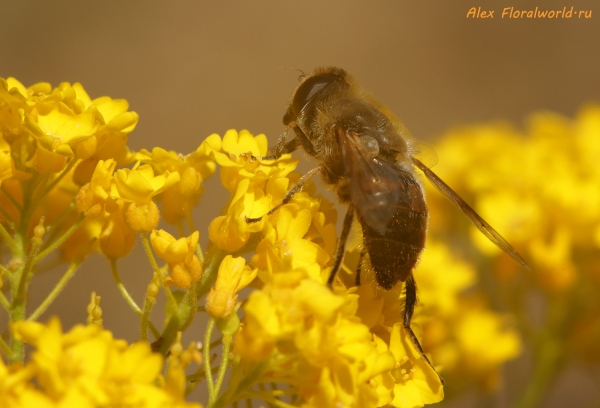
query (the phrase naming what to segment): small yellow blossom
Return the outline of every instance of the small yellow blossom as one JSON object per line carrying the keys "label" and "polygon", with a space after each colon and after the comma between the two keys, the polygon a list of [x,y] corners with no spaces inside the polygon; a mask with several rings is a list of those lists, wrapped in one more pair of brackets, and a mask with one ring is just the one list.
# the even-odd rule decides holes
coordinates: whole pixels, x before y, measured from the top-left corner
{"label": "small yellow blossom", "polygon": [[256,277],[257,269],[252,270],[245,264],[245,260],[242,257],[234,258],[228,254],[223,260],[220,265],[215,285],[211,290],[207,297],[206,304],[206,308],[213,318],[225,318],[231,314],[237,301],[237,293],[251,282]]}
{"label": "small yellow blossom", "polygon": [[144,149],[137,154],[138,159],[151,165],[156,173],[162,174],[167,171],[180,173],[180,180],[162,194],[160,198],[163,204],[162,214],[166,222],[176,224],[190,216],[191,209],[196,205],[204,190],[202,182],[213,174],[216,168],[214,160],[207,155],[206,150],[212,151],[213,148],[220,149],[220,139],[216,134],[208,137],[195,152],[185,157],[177,153],[160,148],[154,148],[151,153]]}
{"label": "small yellow blossom", "polygon": [[11,157],[10,156],[10,152],[6,151],[0,151],[0,187],[4,180],[6,180],[12,177],[12,170],[13,166]]}
{"label": "small yellow blossom", "polygon": [[116,165],[114,160],[110,159],[106,161],[101,160],[99,161],[90,182],[82,187],[77,196],[76,203],[78,211],[82,212],[89,217],[97,217],[103,214],[105,204],[107,200],[113,200],[110,196],[112,176]]}
{"label": "small yellow blossom", "polygon": [[151,166],[147,165],[141,165],[138,163],[131,169],[119,169],[115,175],[115,187],[120,198],[134,202],[138,205],[147,205],[155,195],[159,194],[180,180],[179,173],[167,171],[163,174],[155,176],[154,172]]}
{"label": "small yellow blossom", "polygon": [[184,289],[188,288],[201,277],[202,267],[198,258],[195,252],[199,237],[197,230],[188,237],[176,239],[170,234],[163,230],[154,230],[151,234],[150,239],[152,246],[158,257],[166,261],[171,269],[172,273],[171,277],[167,278],[166,283],[172,283]]}
{"label": "small yellow blossom", "polygon": [[224,135],[221,152],[204,147],[221,167],[221,180],[224,186],[233,193],[225,214],[216,218],[211,224],[209,230],[210,239],[223,249],[234,252],[243,247],[248,240],[251,234],[263,230],[266,220],[250,224],[246,222],[246,218],[256,218],[262,216],[276,204],[282,200],[289,187],[288,175],[295,167],[298,160],[292,160],[288,154],[276,161],[261,161],[251,156],[266,156],[266,138],[262,135],[254,137],[247,131],[238,132],[231,130]]}
{"label": "small yellow blossom", "polygon": [[118,195],[122,199],[131,203],[127,207],[127,220],[134,231],[151,231],[158,225],[159,215],[159,210],[152,198],[167,189],[180,180],[179,173],[167,171],[161,175],[155,176],[151,165],[140,165],[139,162],[131,169],[120,169],[115,173],[114,195]]}
{"label": "small yellow blossom", "polygon": [[131,250],[135,242],[136,235],[126,220],[125,211],[126,204],[120,200],[115,210],[108,215],[104,223],[100,237],[100,247],[104,255],[109,258],[114,259],[120,258],[126,256]]}
{"label": "small yellow blossom", "polygon": [[406,335],[405,331],[401,327],[401,323],[397,323],[393,326],[390,341],[390,350],[393,354],[396,362],[395,367],[390,373],[393,378],[394,384],[394,397],[391,404],[396,407],[408,408],[417,407],[441,401],[444,397],[443,387],[437,374],[424,360],[416,350]]}

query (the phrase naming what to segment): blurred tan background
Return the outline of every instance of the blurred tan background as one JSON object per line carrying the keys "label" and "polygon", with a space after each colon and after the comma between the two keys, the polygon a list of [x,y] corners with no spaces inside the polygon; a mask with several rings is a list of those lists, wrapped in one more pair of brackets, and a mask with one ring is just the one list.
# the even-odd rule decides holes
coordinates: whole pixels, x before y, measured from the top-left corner
{"label": "blurred tan background", "polygon": [[[159,146],[185,153],[193,151],[205,136],[234,128],[267,134],[273,146],[283,128],[281,121],[288,99],[297,82],[298,73],[281,67],[292,67],[307,70],[323,65],[336,65],[347,69],[396,113],[419,139],[430,140],[450,127],[463,123],[505,118],[519,124],[528,113],[545,108],[570,116],[586,101],[600,101],[600,2],[591,0],[499,1],[314,1],[200,2],[196,1],[145,2],[141,1],[73,1],[51,2],[0,0],[0,77],[14,76],[26,85],[45,80],[55,86],[64,81],[81,82],[92,98],[105,95],[129,100],[130,108],[140,114],[140,123],[130,137],[130,147],[137,150]],[[67,328],[86,319],[85,307],[93,289],[103,296],[104,323],[119,337],[136,340],[139,324],[112,284],[108,263],[101,256],[91,256],[44,318],[60,313]],[[516,20],[500,19],[503,7],[533,8],[592,10],[592,19]],[[138,242],[135,252],[138,256],[119,263],[123,280],[141,303],[151,273]],[[204,197],[195,215],[204,244],[209,221],[219,213],[227,195]],[[32,299],[35,305],[60,276],[58,271],[35,278]],[[495,10],[495,19],[466,19],[467,12],[472,6]],[[586,382],[572,381],[559,394],[571,398],[586,392]],[[217,177],[212,178],[207,189],[219,190]],[[0,314],[0,324],[5,327],[6,314]],[[468,397],[456,406],[468,406]],[[559,407],[561,402],[553,401],[548,406]]]}

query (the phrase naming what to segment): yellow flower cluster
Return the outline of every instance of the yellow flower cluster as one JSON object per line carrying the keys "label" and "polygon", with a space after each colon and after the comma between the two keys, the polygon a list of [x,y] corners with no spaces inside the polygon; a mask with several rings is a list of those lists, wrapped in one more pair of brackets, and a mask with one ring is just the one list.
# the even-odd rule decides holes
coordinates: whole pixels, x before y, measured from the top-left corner
{"label": "yellow flower cluster", "polygon": [[[67,232],[66,226],[77,222],[82,224],[66,234],[60,246],[65,259],[78,262],[93,250],[100,250],[107,258],[116,259],[126,256],[134,246],[136,232],[151,232],[157,227],[160,215],[155,198],[162,198],[165,221],[179,225],[185,220],[191,222],[191,212],[203,192],[201,182],[215,171],[214,159],[208,156],[209,152],[220,149],[220,137],[212,135],[193,153],[185,157],[160,148],[133,153],[126,147],[127,137],[137,124],[138,114],[128,111],[128,102],[104,97],[91,100],[81,85],[64,83],[53,89],[45,82],[26,88],[14,78],[0,79],[0,180],[2,184],[0,220],[18,231],[32,229],[42,215],[53,228],[54,237]],[[192,254],[178,261],[163,252],[167,247],[158,250],[160,257],[166,257],[174,275],[172,282],[185,288],[200,278],[201,268],[198,258],[193,254],[199,237],[188,237]],[[76,210],[83,216],[79,220],[71,205],[74,201]],[[134,162],[133,168],[115,168]]]}
{"label": "yellow flower cluster", "polygon": [[[459,274],[453,271],[455,263],[440,259],[435,279],[428,280],[429,273],[420,274],[432,260],[429,248],[416,275],[421,287],[421,302],[427,306],[439,304],[434,316],[444,316],[424,323],[426,348],[431,349],[434,360],[445,366],[444,374],[464,380],[483,374],[487,387],[496,383],[492,362],[515,356],[520,348],[513,327],[516,323],[535,349],[534,371],[550,382],[573,354],[585,361],[600,361],[597,345],[600,341],[600,298],[596,295],[600,289],[598,250],[600,246],[600,167],[596,164],[600,153],[600,105],[589,105],[582,108],[574,120],[552,112],[540,112],[529,116],[523,131],[507,123],[493,123],[459,127],[442,136],[435,148],[441,160],[434,170],[511,243],[528,262],[531,271],[523,269],[489,242],[486,238],[450,209],[445,199],[431,188],[428,196],[431,218],[429,236],[437,240],[454,243],[453,251],[472,252],[473,245],[460,240],[469,235],[473,244],[489,257],[470,257],[482,274],[478,291],[473,290],[459,302],[457,312],[443,312],[452,308],[442,307],[435,298],[429,299],[427,286],[434,282],[447,288],[473,279],[473,271]],[[490,298],[503,310],[512,312],[513,319],[508,323],[506,316],[494,315],[484,309]],[[542,315],[530,316],[526,309],[536,298]],[[545,384],[531,384],[538,399]],[[447,282],[449,270],[457,279]],[[481,345],[494,343],[494,348]]]}
{"label": "yellow flower cluster", "polygon": [[[326,286],[337,244],[337,213],[332,203],[317,195],[311,183],[268,216],[300,178],[291,155],[268,161],[267,137],[243,130],[208,136],[193,153],[186,156],[160,148],[130,152],[125,142],[139,119],[125,101],[104,97],[91,100],[81,85],[64,83],[55,88],[43,82],[27,88],[13,78],[0,79],[0,238],[13,257],[0,271],[7,279],[11,301],[0,292],[0,305],[11,314],[11,342],[0,339],[0,351],[15,365],[0,364],[0,400],[9,407],[30,406],[199,406],[185,402],[183,395],[203,379],[208,384],[210,408],[223,407],[240,400],[257,398],[277,407],[418,407],[444,399],[444,389],[439,377],[416,350],[403,329],[403,284],[388,292],[377,286],[369,264],[361,265],[362,286],[355,285],[361,235],[358,223],[333,289]],[[521,353],[522,344],[515,326],[532,329],[521,308],[529,291],[542,289],[550,301],[549,324],[534,336],[535,341],[559,340],[587,358],[598,358],[600,300],[589,295],[600,286],[597,253],[600,242],[600,207],[599,170],[594,161],[600,156],[600,107],[589,106],[573,121],[550,113],[534,115],[524,135],[507,125],[480,125],[448,133],[436,147],[441,160],[436,172],[508,239],[529,262],[533,272],[525,272],[494,247],[464,220],[445,209],[446,201],[434,192],[428,195],[431,219],[428,243],[421,263],[414,272],[420,299],[412,325],[434,365],[457,389],[473,381],[490,390],[499,384],[499,365]],[[158,340],[150,346],[146,341],[128,345],[101,328],[103,321],[98,296],[90,303],[89,324],[64,334],[55,318],[46,325],[34,323],[70,278],[83,259],[95,250],[109,258],[117,286],[132,309],[142,318],[141,339],[146,340],[150,329]],[[139,233],[154,271],[143,308],[138,306],[119,280],[115,261],[130,252]],[[61,281],[32,315],[26,312],[27,289],[37,264],[58,247],[70,266]],[[204,252],[191,214],[205,190],[203,184],[219,165],[222,185],[230,192],[229,202],[208,227],[209,246]],[[210,314],[202,348],[182,349],[180,338],[200,310]],[[167,297],[167,319],[162,333],[148,319],[161,288]],[[212,331],[215,326],[223,334],[220,366],[213,366]],[[185,368],[193,360],[200,364],[202,351],[204,368],[186,378],[196,380],[186,388]],[[496,313],[490,307],[490,299],[506,299],[503,308],[514,315]],[[160,218],[178,227],[177,237],[158,227]],[[474,247],[464,242],[469,236],[486,255],[468,258]],[[487,270],[495,270],[499,284],[487,285]],[[526,281],[520,290],[503,297],[517,280]],[[36,349],[26,361],[23,341]],[[227,389],[220,393],[228,368],[231,372]],[[166,264],[159,268],[155,256]]]}
{"label": "yellow flower cluster", "polygon": [[[250,397],[272,400],[274,396],[235,384],[235,379],[255,376],[254,385],[269,382],[290,384],[296,391],[296,396],[307,407],[339,406],[350,407],[384,406],[415,407],[442,400],[443,389],[438,377],[414,349],[401,327],[401,315],[397,313],[379,326],[380,333],[376,334],[359,317],[359,298],[356,289],[338,282],[334,292],[325,286],[336,244],[336,213],[331,204],[304,191],[298,193],[285,205],[271,215],[254,224],[247,224],[246,218],[260,217],[276,205],[299,177],[292,172],[296,163],[287,155],[276,161],[261,161],[252,156],[266,156],[266,141],[261,135],[255,138],[246,132],[237,133],[230,131],[223,137],[223,152],[214,157],[222,167],[221,180],[232,195],[223,215],[212,221],[209,238],[223,250],[235,253],[253,241],[256,249],[250,261],[258,270],[245,269],[243,260],[226,259],[221,265],[230,264],[227,269],[219,270],[218,280],[207,300],[207,309],[216,317],[224,317],[228,313],[215,313],[215,303],[230,310],[237,297],[231,296],[257,274],[261,288],[251,293],[243,308],[245,315],[242,328],[235,337],[234,351],[246,364],[238,369],[244,373],[237,376],[234,370],[230,387],[238,392],[229,395],[229,402]],[[228,302],[215,302],[219,293],[227,296]],[[400,305],[399,293],[388,302]],[[245,276],[245,284],[237,285]]]}
{"label": "yellow flower cluster", "polygon": [[[479,214],[498,229],[528,260],[540,287],[550,292],[562,292],[576,284],[580,273],[597,276],[597,268],[591,264],[578,266],[575,248],[588,254],[600,248],[600,190],[598,186],[600,171],[596,163],[600,147],[600,107],[591,105],[581,110],[575,121],[551,112],[536,113],[529,118],[524,133],[506,124],[488,124],[458,129],[445,135],[436,148],[439,155],[444,157],[436,169],[460,193],[472,199]],[[473,241],[483,251],[491,255],[498,255],[498,250],[481,235],[472,232]],[[511,274],[509,263],[499,259],[499,274]],[[439,229],[452,224],[447,218],[439,221]],[[438,196],[432,194],[434,206],[438,207]]]}
{"label": "yellow flower cluster", "polygon": [[181,380],[186,364],[170,364],[171,369],[165,378],[161,375],[163,357],[152,352],[148,343],[140,342],[129,345],[124,341],[114,339],[111,333],[95,325],[76,326],[67,333],[63,333],[58,319],[54,318],[46,325],[33,322],[15,322],[12,328],[16,336],[30,344],[35,348],[28,363],[24,367],[13,366],[7,367],[0,359],[0,400],[5,408],[34,407],[38,408],[72,407],[90,408],[104,406],[159,408],[167,407],[200,408],[200,404],[184,402]]}
{"label": "yellow flower cluster", "polygon": [[499,386],[501,364],[518,356],[522,349],[520,337],[510,316],[497,313],[490,309],[483,295],[476,290],[478,279],[473,267],[450,253],[449,247],[431,239],[427,243],[425,254],[414,275],[419,285],[420,301],[421,307],[414,320],[423,327],[424,348],[430,352],[434,361],[441,366],[445,377],[457,389],[470,383],[478,383],[483,389],[494,390]]}

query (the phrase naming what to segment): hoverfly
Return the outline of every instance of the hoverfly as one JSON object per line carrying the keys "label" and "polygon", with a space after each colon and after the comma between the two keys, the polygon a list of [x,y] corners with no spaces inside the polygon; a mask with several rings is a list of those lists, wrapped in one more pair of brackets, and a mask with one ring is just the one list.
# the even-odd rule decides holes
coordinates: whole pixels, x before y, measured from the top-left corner
{"label": "hoverfly", "polygon": [[[402,281],[405,285],[405,301],[403,315],[403,326],[412,343],[427,363],[433,368],[411,327],[411,320],[417,300],[417,287],[412,273],[425,246],[428,216],[423,187],[418,180],[415,167],[421,170],[432,184],[467,216],[487,238],[523,266],[527,264],[514,248],[445,183],[415,156],[415,144],[404,127],[387,108],[359,86],[351,75],[339,67],[319,68],[300,78],[300,83],[295,90],[283,119],[286,130],[278,140],[275,155],[266,158],[272,159],[300,148],[321,162],[318,166],[302,176],[280,203],[265,215],[270,215],[284,205],[315,175],[320,174],[325,182],[333,186],[340,201],[348,206],[328,283],[330,288],[342,263],[347,238],[355,215],[360,223],[363,233],[363,249],[361,253],[356,281],[360,285],[360,268],[362,258],[368,254],[378,285],[388,291]],[[286,133],[291,128],[295,133],[296,138],[286,143]],[[261,218],[248,218],[247,222],[258,222]]]}

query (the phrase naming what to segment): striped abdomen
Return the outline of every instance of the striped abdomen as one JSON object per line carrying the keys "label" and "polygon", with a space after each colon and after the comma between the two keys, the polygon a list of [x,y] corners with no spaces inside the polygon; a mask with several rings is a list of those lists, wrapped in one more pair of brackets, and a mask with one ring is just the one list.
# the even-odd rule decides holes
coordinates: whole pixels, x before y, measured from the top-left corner
{"label": "striped abdomen", "polygon": [[375,272],[377,282],[382,287],[389,290],[399,282],[404,282],[411,274],[419,259],[421,253],[424,248],[427,228],[428,212],[421,186],[412,174],[398,169],[400,179],[398,185],[400,196],[394,215],[383,231],[378,231],[372,228],[359,216],[363,231],[363,241],[370,258],[371,264]]}

